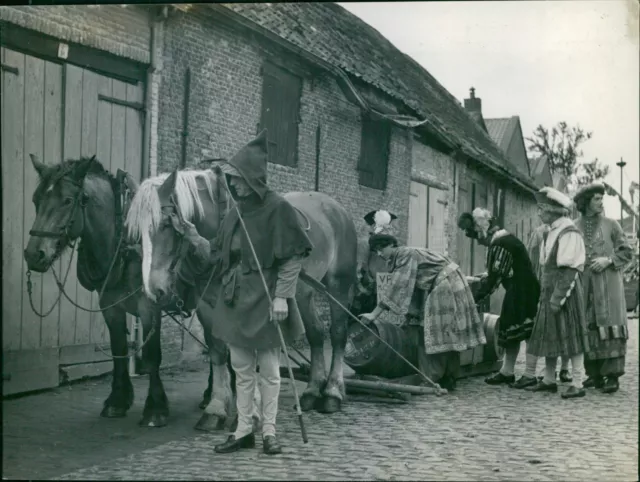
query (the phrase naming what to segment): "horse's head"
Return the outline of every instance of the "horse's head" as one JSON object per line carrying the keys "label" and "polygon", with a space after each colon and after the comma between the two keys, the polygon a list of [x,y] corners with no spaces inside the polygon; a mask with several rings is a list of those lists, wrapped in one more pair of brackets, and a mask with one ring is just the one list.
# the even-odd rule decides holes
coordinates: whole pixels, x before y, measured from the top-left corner
{"label": "horse's head", "polygon": [[88,172],[92,169],[95,158],[70,161],[54,166],[47,166],[39,161],[36,156],[30,155],[32,163],[39,176],[40,182],[32,197],[36,212],[36,217],[31,229],[28,244],[23,254],[29,270],[40,272],[45,272],[68,245],[82,234],[85,224],[84,209],[87,199],[87,195],[84,189],[84,182]]}
{"label": "horse's head", "polygon": [[192,170],[180,171],[176,170],[169,174],[163,174],[146,180],[141,183],[133,199],[127,217],[126,224],[131,240],[142,240],[143,264],[143,280],[146,294],[154,301],[163,305],[169,302],[172,296],[176,296],[175,289],[179,268],[184,269],[181,262],[187,255],[188,244],[174,227],[170,217],[174,214],[194,224],[199,234],[207,239],[214,239],[226,208],[226,196],[222,187],[216,181],[217,177],[212,170]]}

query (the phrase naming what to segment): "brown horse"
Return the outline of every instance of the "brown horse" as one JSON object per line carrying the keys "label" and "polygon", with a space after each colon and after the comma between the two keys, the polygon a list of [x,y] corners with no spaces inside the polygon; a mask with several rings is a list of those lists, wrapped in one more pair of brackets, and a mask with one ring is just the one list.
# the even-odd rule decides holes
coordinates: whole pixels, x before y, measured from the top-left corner
{"label": "brown horse", "polygon": [[[104,404],[101,416],[109,418],[124,417],[133,403],[134,393],[128,370],[128,355],[126,313],[141,317],[144,333],[143,361],[149,370],[149,388],[140,425],[158,427],[166,425],[169,412],[168,402],[159,373],[161,358],[160,331],[161,307],[147,298],[142,287],[142,268],[141,257],[136,251],[122,245],[118,248],[120,237],[124,229],[121,196],[122,182],[110,174],[95,157],[69,161],[53,166],[47,166],[31,155],[32,163],[41,180],[33,195],[36,217],[24,255],[29,270],[42,273],[50,269],[53,263],[74,240],[79,239],[77,273],[81,286],[90,291],[99,291],[105,286],[99,305],[109,330],[114,367],[111,392]],[[119,171],[118,178],[124,178],[129,189],[135,191],[136,182],[123,171]],[[208,395],[206,391],[205,399],[208,403]]]}
{"label": "brown horse", "polygon": [[[182,170],[159,176],[142,182],[131,204],[126,223],[132,239],[142,239],[143,251],[143,275],[145,288],[149,297],[161,303],[169,299],[180,291],[180,283],[186,281],[196,287],[197,298],[201,298],[197,308],[198,318],[206,325],[215,304],[215,282],[209,283],[210,274],[199,272],[197,264],[193,262],[178,233],[174,230],[169,216],[174,211],[194,224],[201,236],[211,240],[215,237],[230,203],[223,176],[211,170]],[[346,210],[330,197],[318,192],[296,192],[286,194],[285,198],[301,213],[301,223],[307,230],[314,247],[311,254],[303,263],[304,270],[312,277],[324,283],[330,293],[343,304],[348,305],[351,299],[356,277],[356,260],[357,238],[354,224]],[[301,398],[301,408],[308,411],[314,407],[323,412],[339,411],[344,396],[343,361],[346,338],[346,315],[332,302],[330,335],[333,352],[331,367],[327,378],[323,351],[324,331],[314,305],[314,290],[302,282],[298,282],[296,298],[303,320],[311,350],[311,369],[310,380]],[[212,344],[208,341],[214,366],[212,401],[205,411],[222,419],[228,417],[232,408],[231,380],[226,364],[228,349],[222,341],[214,340]]]}

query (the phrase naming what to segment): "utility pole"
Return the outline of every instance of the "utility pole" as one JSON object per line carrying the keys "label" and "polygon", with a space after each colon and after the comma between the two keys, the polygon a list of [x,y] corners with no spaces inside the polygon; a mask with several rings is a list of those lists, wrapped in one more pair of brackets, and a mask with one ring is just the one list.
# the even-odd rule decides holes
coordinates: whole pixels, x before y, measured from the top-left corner
{"label": "utility pole", "polygon": [[620,162],[616,163],[616,165],[620,167],[620,197],[621,195],[620,204],[620,223],[622,227],[623,219],[623,206],[622,202],[623,184],[623,169],[626,164],[626,163],[621,156]]}

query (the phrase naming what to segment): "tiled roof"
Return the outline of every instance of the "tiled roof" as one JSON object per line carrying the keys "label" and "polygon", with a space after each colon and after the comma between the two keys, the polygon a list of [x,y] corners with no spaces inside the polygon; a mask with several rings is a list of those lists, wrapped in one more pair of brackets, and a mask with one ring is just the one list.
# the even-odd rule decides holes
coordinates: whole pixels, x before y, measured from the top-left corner
{"label": "tiled roof", "polygon": [[515,117],[490,119],[485,119],[485,124],[487,127],[489,135],[498,146],[505,152],[506,152],[509,146],[509,143],[517,125],[517,118]]}
{"label": "tiled roof", "polygon": [[531,173],[533,178],[536,185],[540,187],[547,186],[552,186],[554,185],[550,170],[548,165],[546,156],[541,156],[536,158],[530,159]]}
{"label": "tiled roof", "polygon": [[508,173],[531,188],[531,180],[518,172],[506,161],[505,157],[486,132],[475,123],[456,98],[447,91],[437,80],[415,61],[401,52],[376,30],[336,3],[313,3],[228,3],[225,7],[328,63],[365,82],[376,87],[390,96],[400,101],[419,116],[428,120],[428,127],[439,139],[452,146],[458,147],[471,158]]}

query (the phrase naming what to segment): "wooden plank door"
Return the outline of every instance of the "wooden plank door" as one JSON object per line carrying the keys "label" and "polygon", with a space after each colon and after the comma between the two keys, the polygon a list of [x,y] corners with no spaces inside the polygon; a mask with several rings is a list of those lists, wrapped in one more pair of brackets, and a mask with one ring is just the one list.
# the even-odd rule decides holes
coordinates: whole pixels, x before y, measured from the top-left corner
{"label": "wooden plank door", "polygon": [[[137,179],[141,179],[142,167],[143,114],[138,106],[143,103],[144,85],[140,83],[133,85],[74,66],[66,65],[66,90],[64,152],[66,158],[88,157],[95,155],[104,168],[115,174],[119,168],[125,170]],[[91,313],[76,307],[65,300],[60,320],[61,334],[60,363],[69,379],[107,372],[112,366],[109,358],[101,352],[110,352],[109,333],[102,313]],[[75,292],[77,305],[98,310],[98,293],[85,290],[74,275],[77,252],[72,263],[73,275],[66,284],[71,292]],[[134,333],[135,318],[129,315],[127,320],[130,333]],[[72,253],[67,253],[64,263]]]}
{"label": "wooden plank door", "polygon": [[[486,264],[487,248],[476,242],[474,242],[473,274],[478,274],[486,271]],[[479,207],[491,210],[488,203],[488,187],[485,181],[477,181],[475,184],[475,192],[473,208]]]}
{"label": "wooden plank door", "polygon": [[428,214],[429,218],[428,235],[428,248],[439,253],[445,254],[447,248],[445,228],[445,211],[447,203],[446,198],[446,191],[429,186],[429,190]]}
{"label": "wooden plank door", "polygon": [[[97,154],[104,167],[115,173],[118,168],[125,169],[137,179],[141,179],[143,124],[141,107],[144,96],[144,84],[127,84],[78,67],[47,61],[2,47],[1,52],[2,69],[0,79],[2,132],[3,296],[3,394],[9,394],[57,386],[59,382],[59,367],[64,367],[69,379],[111,370],[111,360],[95,349],[97,342],[109,351],[109,336],[102,315],[79,309],[63,297],[47,317],[41,318],[33,312],[26,288],[26,265],[23,254],[35,216],[35,210],[31,198],[39,181],[28,154],[37,154],[45,164],[54,165],[64,160]],[[76,273],[76,253],[70,265],[71,252],[67,251],[54,266],[62,280],[69,267],[65,290],[76,303],[87,308],[97,308],[97,294],[88,292],[78,284]],[[56,301],[59,292],[50,271],[44,274],[31,273],[33,307],[40,312],[48,312]]]}
{"label": "wooden plank door", "polygon": [[[464,232],[457,228],[457,262],[464,274],[468,275],[472,274],[471,260],[472,240],[466,237]],[[458,213],[471,212],[472,208],[472,195],[471,182],[467,179],[460,176],[458,191]]]}
{"label": "wooden plank door", "polygon": [[[57,386],[58,382],[58,306],[52,310],[58,294],[51,273],[32,273],[31,278],[33,285],[31,301],[26,288],[26,264],[23,255],[35,217],[35,208],[32,202],[32,196],[38,182],[38,177],[31,163],[29,154],[35,154],[47,164],[54,164],[60,161],[61,133],[60,129],[62,97],[62,72],[61,65],[1,47],[2,71],[2,96],[1,109],[2,127],[3,297],[3,394],[9,394]],[[39,312],[52,312],[42,318],[33,311],[32,305]]]}
{"label": "wooden plank door", "polygon": [[407,245],[413,247],[427,247],[428,239],[428,187],[421,183],[412,181],[410,187],[409,222]]}

